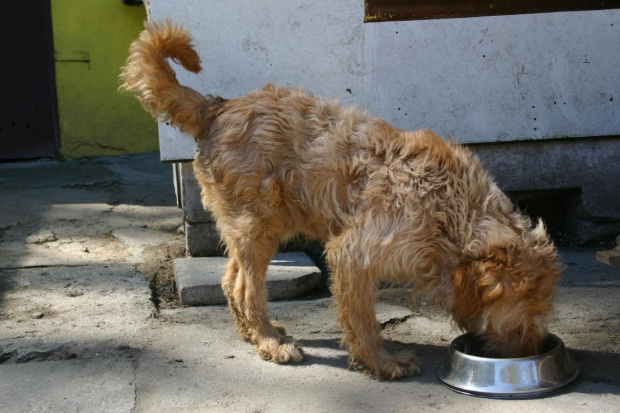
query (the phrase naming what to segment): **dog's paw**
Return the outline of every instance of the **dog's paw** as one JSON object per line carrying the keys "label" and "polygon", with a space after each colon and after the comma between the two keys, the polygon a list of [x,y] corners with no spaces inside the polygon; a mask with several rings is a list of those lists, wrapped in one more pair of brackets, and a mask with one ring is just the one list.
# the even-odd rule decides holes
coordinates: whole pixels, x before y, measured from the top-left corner
{"label": "dog's paw", "polygon": [[417,375],[421,372],[421,368],[413,354],[407,351],[401,351],[384,359],[379,368],[378,371],[373,372],[377,378],[387,380],[395,380],[404,377]]}
{"label": "dog's paw", "polygon": [[286,338],[279,341],[273,340],[267,340],[258,346],[258,353],[261,358],[268,361],[272,361],[280,364],[297,363],[302,362],[305,358],[302,348],[290,338]]}

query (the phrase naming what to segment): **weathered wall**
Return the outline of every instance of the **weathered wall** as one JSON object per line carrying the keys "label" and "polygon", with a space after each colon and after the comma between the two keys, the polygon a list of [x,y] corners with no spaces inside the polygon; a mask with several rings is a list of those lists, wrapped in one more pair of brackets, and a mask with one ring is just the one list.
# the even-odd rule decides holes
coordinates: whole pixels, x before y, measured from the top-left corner
{"label": "weathered wall", "polygon": [[[565,241],[582,244],[600,240],[613,240],[620,232],[620,140],[616,137],[609,138],[566,139],[470,145],[471,149],[478,155],[486,169],[493,174],[499,186],[505,191],[527,193],[529,198],[542,197],[547,206],[544,211],[539,211],[548,222],[559,219],[562,223],[562,227],[553,230],[560,233]],[[561,198],[545,200],[547,190],[553,190],[553,196]],[[514,200],[520,198],[511,193]],[[556,205],[558,210],[549,209]],[[525,211],[533,215],[534,211]]]}
{"label": "weathered wall", "polygon": [[120,68],[127,58],[129,43],[138,36],[146,15],[144,6],[132,7],[122,5],[121,1],[81,0],[52,0],[52,18],[53,22],[61,154],[63,158],[125,154],[157,151],[157,125],[134,97],[118,92]]}
{"label": "weathered wall", "polygon": [[[443,136],[451,136],[463,142],[486,142],[573,137],[620,135],[620,10],[597,11],[363,24],[363,0],[306,0],[291,2],[268,0],[257,2],[202,0],[151,0],[152,19],[171,18],[184,24],[194,35],[198,52],[204,61],[204,72],[197,76],[183,71],[178,74],[180,80],[202,92],[234,97],[263,86],[269,80],[281,85],[302,86],[324,97],[339,97],[344,105],[355,104],[403,129],[431,128]],[[193,155],[193,143],[162,127],[162,160],[187,159]]]}

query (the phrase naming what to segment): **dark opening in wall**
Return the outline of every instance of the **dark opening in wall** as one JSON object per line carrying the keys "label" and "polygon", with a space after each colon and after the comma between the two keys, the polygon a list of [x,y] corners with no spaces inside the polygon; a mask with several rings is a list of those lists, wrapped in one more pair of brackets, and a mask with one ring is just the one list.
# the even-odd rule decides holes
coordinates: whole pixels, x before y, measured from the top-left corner
{"label": "dark opening in wall", "polygon": [[535,225],[538,218],[542,218],[552,239],[560,247],[574,246],[595,246],[612,244],[612,238],[590,239],[586,241],[580,231],[586,226],[593,222],[592,218],[585,213],[581,207],[582,193],[580,188],[567,188],[563,189],[511,191],[506,193],[522,212],[528,215]]}

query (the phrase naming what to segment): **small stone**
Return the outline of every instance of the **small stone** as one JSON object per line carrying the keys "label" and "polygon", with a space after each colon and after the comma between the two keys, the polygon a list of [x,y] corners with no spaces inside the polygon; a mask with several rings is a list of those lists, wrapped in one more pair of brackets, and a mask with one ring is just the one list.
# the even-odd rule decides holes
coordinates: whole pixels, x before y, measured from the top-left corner
{"label": "small stone", "polygon": [[55,234],[51,231],[47,230],[42,231],[34,234],[29,234],[26,238],[26,244],[32,244],[39,245],[51,242],[57,241],[58,239]]}
{"label": "small stone", "polygon": [[32,314],[32,318],[36,319],[40,319],[44,317],[44,314],[40,312],[36,312]]}
{"label": "small stone", "polygon": [[598,261],[616,269],[620,269],[620,251],[616,250],[610,250],[608,251],[598,251],[596,254],[596,258]]}

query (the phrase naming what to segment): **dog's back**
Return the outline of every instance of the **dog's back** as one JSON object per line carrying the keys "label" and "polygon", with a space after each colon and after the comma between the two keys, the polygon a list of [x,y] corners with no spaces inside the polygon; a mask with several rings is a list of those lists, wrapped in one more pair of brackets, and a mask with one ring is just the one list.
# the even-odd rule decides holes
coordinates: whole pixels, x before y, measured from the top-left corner
{"label": "dog's back", "polygon": [[[424,130],[413,132],[401,131],[355,107],[343,108],[335,101],[327,101],[298,89],[280,88],[269,84],[264,88],[225,102],[211,124],[206,138],[199,141],[200,150],[196,158],[195,169],[203,186],[218,191],[234,188],[226,200],[239,206],[250,205],[266,218],[272,214],[287,218],[286,237],[298,232],[326,241],[330,235],[338,234],[363,208],[380,207],[412,225],[418,225],[423,221],[414,219],[420,207],[431,213],[438,209],[455,209],[456,205],[448,207],[446,203],[465,202],[466,193],[448,193],[457,181],[467,180],[473,166],[478,174],[484,174],[477,161],[472,166],[472,157],[466,149],[448,144],[431,131]],[[204,195],[204,202],[218,213],[217,194]],[[487,183],[483,176],[477,176],[472,180],[478,185]],[[220,215],[229,215],[228,208]]]}

